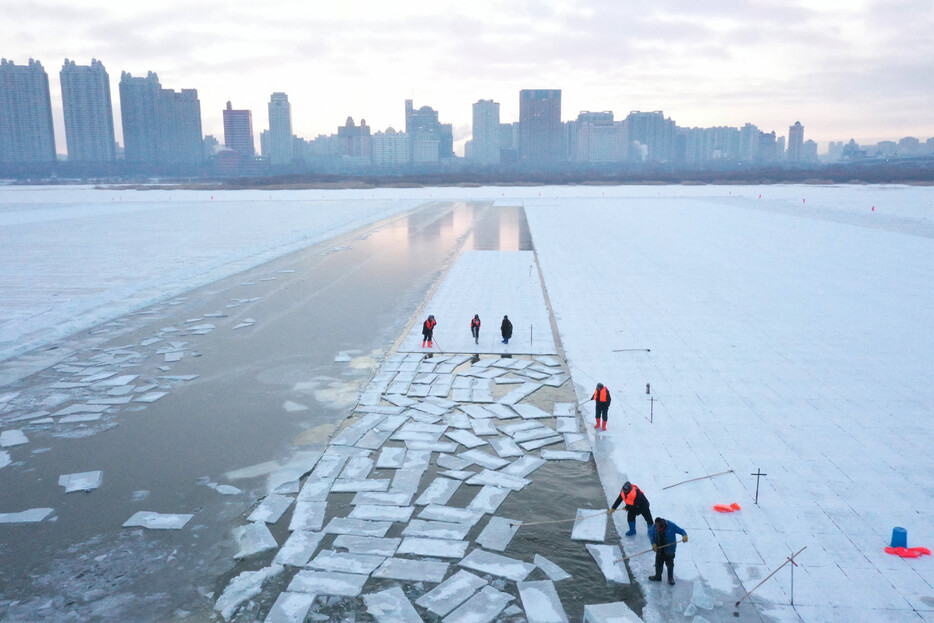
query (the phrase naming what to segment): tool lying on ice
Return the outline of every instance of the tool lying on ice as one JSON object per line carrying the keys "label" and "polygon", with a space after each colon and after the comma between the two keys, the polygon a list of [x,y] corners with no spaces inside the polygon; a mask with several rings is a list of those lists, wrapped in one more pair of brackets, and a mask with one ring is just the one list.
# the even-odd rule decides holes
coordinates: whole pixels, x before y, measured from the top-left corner
{"label": "tool lying on ice", "polygon": [[726,471],[715,474],[705,476],[691,479],[687,480],[663,487],[663,490],[667,489],[683,484],[690,482],[712,478],[721,475],[732,473],[735,471],[731,469]]}
{"label": "tool lying on ice", "polygon": [[795,563],[794,558],[800,554],[807,546],[801,548],[798,552],[787,558],[785,562],[777,568],[752,589],[746,592],[746,593],[740,600],[735,603],[735,607],[738,607],[744,600],[782,568],[790,562],[797,567],[797,563]]}

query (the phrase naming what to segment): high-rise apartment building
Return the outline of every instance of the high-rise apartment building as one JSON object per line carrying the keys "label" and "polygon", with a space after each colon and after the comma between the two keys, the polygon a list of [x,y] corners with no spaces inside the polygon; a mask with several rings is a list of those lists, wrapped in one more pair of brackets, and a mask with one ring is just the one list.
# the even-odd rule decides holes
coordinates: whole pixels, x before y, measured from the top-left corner
{"label": "high-rise apartment building", "polygon": [[285,93],[277,92],[272,94],[268,105],[269,125],[266,148],[262,155],[269,155],[271,167],[290,165],[293,159],[293,140],[290,104]]}
{"label": "high-rise apartment building", "polygon": [[109,76],[100,60],[92,59],[91,66],[80,66],[66,58],[60,74],[63,109],[69,162],[94,163],[109,163],[115,161],[115,147],[113,118]]}
{"label": "high-rise apartment building", "polygon": [[471,159],[481,164],[491,165],[500,163],[500,105],[492,100],[480,100],[472,105],[472,136]]}
{"label": "high-rise apartment building", "polygon": [[384,132],[377,132],[371,136],[372,150],[372,164],[377,167],[393,167],[398,168],[407,166],[410,161],[410,151],[411,143],[405,133],[398,132],[391,127]]}
{"label": "high-rise apartment building", "polygon": [[[424,106],[418,109],[414,109],[413,100],[405,100],[405,115],[406,125],[405,134],[413,141],[412,154],[414,161],[418,161],[415,157],[420,154],[425,158],[424,145],[428,142],[438,142],[438,153],[436,158],[430,158],[419,162],[429,162],[453,157],[453,135],[452,124],[440,124],[438,112],[429,106]],[[414,143],[417,139],[423,144],[418,148]]]}
{"label": "high-rise apartment building", "polygon": [[160,89],[158,100],[159,142],[159,163],[163,165],[188,165],[202,162],[203,158],[202,141],[203,142],[200,108],[200,103],[196,89],[182,89],[178,92],[170,89]]}
{"label": "high-rise apartment building", "polygon": [[126,162],[135,165],[155,165],[159,160],[159,140],[158,101],[161,88],[157,74],[149,71],[146,77],[134,77],[126,72],[122,72],[119,87],[123,136]]}
{"label": "high-rise apartment building", "polygon": [[225,142],[227,148],[236,152],[242,156],[251,157],[255,155],[255,150],[252,123],[252,114],[250,110],[236,110],[232,108],[232,104],[229,100],[223,113],[223,119]]}
{"label": "high-rise apartment building", "polygon": [[622,162],[628,158],[628,142],[625,122],[614,121],[614,116],[611,111],[599,112],[584,111],[580,113],[576,121],[569,122],[570,160],[574,162],[600,164]]}
{"label": "high-rise apartment building", "polygon": [[665,118],[662,111],[643,112],[637,111],[631,111],[626,120],[630,145],[641,151],[641,159],[647,162],[669,162],[673,160],[676,123],[669,118]]}
{"label": "high-rise apartment building", "polygon": [[564,136],[561,118],[561,90],[520,90],[518,149],[519,165],[536,167],[545,166],[553,166],[564,159]]}
{"label": "high-rise apartment building", "polygon": [[48,76],[40,62],[30,59],[27,65],[18,66],[4,58],[0,62],[0,164],[53,164],[56,157]]}
{"label": "high-rise apartment building", "polygon": [[791,162],[799,162],[804,160],[803,146],[804,142],[804,126],[797,120],[795,124],[789,127],[788,145],[787,150],[786,159]]}

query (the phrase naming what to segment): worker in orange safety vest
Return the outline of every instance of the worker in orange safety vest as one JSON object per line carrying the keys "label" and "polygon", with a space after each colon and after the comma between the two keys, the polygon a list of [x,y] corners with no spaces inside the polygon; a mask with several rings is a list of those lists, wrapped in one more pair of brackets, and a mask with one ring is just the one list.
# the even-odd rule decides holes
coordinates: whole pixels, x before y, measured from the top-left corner
{"label": "worker in orange safety vest", "polygon": [[[591,398],[595,403],[595,411],[596,415],[595,430],[601,430],[606,431],[607,420],[608,416],[608,410],[611,400],[610,392],[602,383],[598,383],[595,391]],[[601,416],[602,418],[602,429],[601,426]]]}
{"label": "worker in orange safety vest", "polygon": [[422,347],[425,348],[427,343],[428,348],[432,348],[433,330],[437,323],[433,315],[429,315],[423,324],[423,343]]}
{"label": "worker in orange safety vest", "polygon": [[624,502],[627,513],[627,518],[629,529],[625,534],[627,536],[632,536],[636,534],[636,524],[635,519],[637,515],[642,515],[646,522],[647,527],[652,525],[653,521],[649,502],[640,488],[627,481],[623,484],[621,492],[610,509],[610,515]]}

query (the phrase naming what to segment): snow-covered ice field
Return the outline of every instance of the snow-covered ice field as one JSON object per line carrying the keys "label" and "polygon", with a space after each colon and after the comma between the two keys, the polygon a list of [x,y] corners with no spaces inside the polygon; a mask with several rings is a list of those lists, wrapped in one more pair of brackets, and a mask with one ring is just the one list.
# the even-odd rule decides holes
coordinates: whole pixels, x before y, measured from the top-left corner
{"label": "snow-covered ice field", "polygon": [[[594,436],[594,454],[609,503],[627,478],[645,490],[655,515],[670,518],[688,531],[691,542],[678,547],[675,587],[647,583],[652,556],[630,560],[636,579],[646,587],[646,621],[684,620],[694,581],[703,582],[723,604],[700,612],[708,621],[732,620],[733,604],[801,547],[792,592],[786,567],[739,608],[743,620],[814,621],[934,621],[934,562],[930,556],[907,560],[884,553],[895,525],[908,529],[908,545],[933,547],[934,476],[931,372],[934,367],[934,189],[926,187],[815,186],[638,186],[264,192],[114,191],[79,188],[0,188],[0,359],[53,342],[71,333],[429,201],[485,200],[524,205],[547,293],[580,401],[587,400],[599,380],[614,393],[608,431]],[[627,553],[645,548],[645,527],[639,519],[637,537],[621,541]],[[730,515],[714,512],[713,505],[735,503],[743,509]],[[733,473],[666,488],[675,483],[729,470]],[[755,505],[756,470],[765,473]],[[619,534],[626,530],[624,513],[615,514]],[[593,436],[591,416],[585,411],[586,430]]]}

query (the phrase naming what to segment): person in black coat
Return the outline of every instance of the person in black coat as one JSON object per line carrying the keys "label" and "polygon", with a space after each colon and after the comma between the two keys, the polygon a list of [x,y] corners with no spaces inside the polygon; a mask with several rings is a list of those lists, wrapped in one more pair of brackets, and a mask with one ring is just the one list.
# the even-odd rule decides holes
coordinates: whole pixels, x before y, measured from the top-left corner
{"label": "person in black coat", "polygon": [[511,322],[508,318],[508,315],[505,315],[501,324],[501,333],[503,338],[502,343],[504,344],[508,344],[509,340],[512,336],[513,326]]}
{"label": "person in black coat", "polygon": [[475,344],[479,344],[479,334],[481,323],[478,314],[475,314],[470,324],[471,333],[475,340]]}
{"label": "person in black coat", "polygon": [[625,501],[625,507],[629,529],[625,534],[627,536],[632,536],[636,534],[636,524],[635,519],[637,515],[641,515],[645,519],[648,528],[653,524],[653,519],[651,514],[649,501],[642,491],[641,488],[626,481],[623,485],[620,493],[610,509],[610,515]]}
{"label": "person in black coat", "polygon": [[422,348],[426,347],[426,341],[428,349],[432,347],[433,335],[433,330],[437,324],[437,322],[433,315],[429,315],[427,319],[424,321],[422,330],[423,336],[423,343]]}

